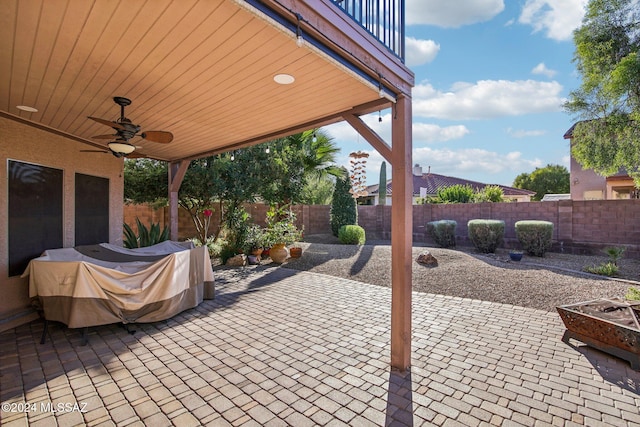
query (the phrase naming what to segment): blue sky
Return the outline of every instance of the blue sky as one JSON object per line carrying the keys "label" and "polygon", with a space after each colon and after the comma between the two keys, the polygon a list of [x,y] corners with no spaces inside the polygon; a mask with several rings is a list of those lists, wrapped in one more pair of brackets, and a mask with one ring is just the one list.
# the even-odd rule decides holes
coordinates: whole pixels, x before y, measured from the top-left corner
{"label": "blue sky", "polygon": [[[453,1],[431,0],[406,0],[407,14],[406,63],[415,74],[416,85],[413,90],[413,162],[435,173],[493,184],[511,185],[518,174],[551,164],[560,164],[569,168],[569,145],[562,135],[573,124],[573,117],[562,110],[562,105],[570,91],[579,88],[580,81],[572,61],[574,53],[572,33],[581,23],[587,0],[477,0]],[[338,162],[348,167],[348,153],[361,150],[370,153],[367,171],[367,183],[377,184],[382,157],[345,122],[324,128],[342,150]],[[391,122],[390,111],[382,111],[382,122],[378,122],[378,113],[362,118],[390,144]]]}

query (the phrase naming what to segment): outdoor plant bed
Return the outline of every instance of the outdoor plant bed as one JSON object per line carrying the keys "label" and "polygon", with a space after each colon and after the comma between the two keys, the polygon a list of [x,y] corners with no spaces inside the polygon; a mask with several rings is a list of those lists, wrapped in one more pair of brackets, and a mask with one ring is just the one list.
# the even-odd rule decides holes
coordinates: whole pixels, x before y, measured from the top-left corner
{"label": "outdoor plant bed", "polygon": [[562,339],[564,343],[569,343],[569,339],[573,338],[599,350],[620,358],[629,362],[632,369],[640,371],[640,302],[629,302],[622,299],[616,298],[612,299],[600,299],[556,307],[567,329]]}

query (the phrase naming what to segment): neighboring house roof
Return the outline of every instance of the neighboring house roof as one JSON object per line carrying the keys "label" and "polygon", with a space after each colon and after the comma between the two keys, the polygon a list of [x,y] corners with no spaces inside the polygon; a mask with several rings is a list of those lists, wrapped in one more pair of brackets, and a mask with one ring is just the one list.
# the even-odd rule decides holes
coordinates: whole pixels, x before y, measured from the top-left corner
{"label": "neighboring house roof", "polygon": [[[436,195],[439,188],[447,187],[458,184],[465,185],[469,185],[476,190],[481,190],[488,185],[496,185],[502,189],[504,196],[532,196],[537,194],[533,191],[496,184],[487,184],[474,181],[431,173],[416,175],[412,175],[413,179],[413,195],[418,198],[421,194],[421,188],[424,188],[427,195]],[[367,190],[370,195],[376,195],[379,191],[379,184],[367,186]],[[392,181],[388,180],[386,185],[387,187],[387,195],[390,196],[392,192]]]}
{"label": "neighboring house roof", "polygon": [[551,201],[566,200],[570,200],[572,195],[564,193],[566,194],[545,194],[541,200],[542,201]]}

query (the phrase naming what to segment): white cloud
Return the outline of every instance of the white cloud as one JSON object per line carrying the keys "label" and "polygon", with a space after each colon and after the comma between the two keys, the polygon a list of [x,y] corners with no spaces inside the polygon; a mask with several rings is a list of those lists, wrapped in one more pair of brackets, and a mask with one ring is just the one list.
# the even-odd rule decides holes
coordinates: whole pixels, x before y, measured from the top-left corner
{"label": "white cloud", "polygon": [[[539,158],[527,159],[523,158],[522,153],[515,151],[504,154],[477,148],[470,148],[453,150],[449,149],[436,149],[429,147],[413,148],[412,157],[412,165],[419,164],[425,173],[431,166],[431,172],[442,175],[481,181],[488,184],[496,184],[509,185],[513,183],[505,180],[505,176],[514,177],[523,172],[532,171],[547,164]],[[366,181],[368,185],[377,184],[379,180],[380,164],[385,160],[376,150],[370,148],[360,150],[369,154],[366,169]],[[348,153],[343,153],[337,160],[338,164],[349,169],[350,165]],[[392,166],[387,162],[386,170],[388,179],[392,179]],[[479,180],[478,176],[485,176]]]}
{"label": "white cloud", "polygon": [[523,8],[518,21],[522,24],[533,26],[534,32],[544,32],[546,37],[557,40],[571,40],[573,31],[580,26],[588,0],[527,0]]}
{"label": "white cloud", "polygon": [[414,145],[420,142],[432,143],[433,142],[442,142],[462,138],[470,132],[467,127],[463,125],[458,125],[442,127],[438,125],[425,123],[413,122],[413,141]]}
{"label": "white cloud", "polygon": [[463,5],[456,1],[428,0],[406,0],[406,25],[413,25],[426,24],[449,28],[456,28],[465,25],[488,21],[504,10],[504,4],[503,0],[465,0]]}
{"label": "white cloud", "polygon": [[[448,141],[462,138],[470,132],[466,126],[462,125],[441,126],[433,124],[418,122],[414,120],[413,125],[413,142],[414,146],[432,143]],[[362,144],[365,150],[371,147],[365,139],[361,136],[346,122],[340,122],[324,128],[328,133],[332,137],[338,142],[343,141],[349,141]],[[391,126],[392,118],[390,113],[379,115],[375,113],[367,115],[361,117],[362,120],[388,144],[391,145]],[[378,120],[382,117],[382,121]]]}
{"label": "white cloud", "polygon": [[440,49],[440,45],[431,40],[416,39],[412,37],[407,37],[405,41],[406,55],[406,65],[410,67],[424,64],[433,61],[437,55]]}
{"label": "white cloud", "polygon": [[425,170],[430,164],[432,173],[467,178],[472,174],[480,174],[495,175],[506,172],[512,172],[517,173],[543,166],[543,161],[537,158],[533,159],[524,159],[521,152],[511,152],[504,154],[477,148],[471,148],[454,150],[448,149],[433,149],[429,147],[414,148],[413,155],[413,162],[422,165]]}
{"label": "white cloud", "polygon": [[534,67],[531,72],[534,74],[539,75],[543,75],[549,78],[553,78],[557,73],[557,71],[547,68],[545,64],[544,63],[540,63]]}
{"label": "white cloud", "polygon": [[535,137],[545,135],[547,131],[543,130],[517,130],[510,128],[509,127],[506,131],[507,134],[515,138]]}
{"label": "white cloud", "polygon": [[561,111],[561,107],[565,100],[560,97],[563,86],[557,82],[541,82],[532,80],[518,81],[494,80],[482,80],[474,84],[465,82],[459,82],[453,85],[451,90],[447,92],[440,92],[427,83],[419,84],[414,88],[413,111],[416,116],[455,120],[481,119],[520,115],[536,113]]}

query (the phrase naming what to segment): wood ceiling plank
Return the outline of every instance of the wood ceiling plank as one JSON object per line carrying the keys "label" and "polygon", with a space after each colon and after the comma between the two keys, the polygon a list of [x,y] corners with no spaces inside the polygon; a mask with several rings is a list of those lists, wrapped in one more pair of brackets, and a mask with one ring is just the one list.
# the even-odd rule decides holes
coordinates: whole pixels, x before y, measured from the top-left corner
{"label": "wood ceiling plank", "polygon": [[[156,112],[172,113],[166,110],[166,105],[171,104],[165,100],[170,100],[174,110],[186,111],[189,107],[197,110],[202,107],[198,98],[208,98],[214,96],[218,85],[222,84],[217,71],[229,68],[233,68],[235,59],[246,51],[246,42],[251,39],[252,34],[255,30],[240,27],[245,18],[235,14],[230,16],[228,22],[231,26],[218,34],[208,37],[208,40],[200,41],[187,56],[181,56],[179,61],[163,64],[167,71],[158,76],[155,83],[161,90],[163,99],[154,99],[162,108]],[[228,32],[234,27],[237,34],[224,43],[217,43],[215,37],[228,38]],[[214,82],[214,84],[207,87],[208,82]],[[203,26],[211,25],[204,22]],[[186,104],[191,101],[191,107]],[[208,88],[209,92],[205,92]]]}
{"label": "wood ceiling plank", "polygon": [[64,69],[57,84],[46,112],[43,116],[43,121],[52,127],[61,128],[60,124],[69,110],[73,110],[76,100],[84,93],[77,85],[83,86],[84,81],[89,80],[100,64],[104,63],[117,39],[116,35],[106,29],[115,24],[112,19],[119,4],[112,2],[95,2],[86,16],[82,16],[79,11],[69,10],[70,18],[76,17],[81,20],[84,24],[77,36],[77,40],[71,53],[66,59]]}
{"label": "wood ceiling plank", "polygon": [[[11,55],[6,55],[6,60],[0,61],[0,94],[9,94],[11,91],[12,75],[13,59],[13,51],[15,47],[16,17],[18,5],[17,0],[8,0],[3,2],[3,6],[0,10],[0,52],[11,52]],[[2,96],[0,99],[0,109],[5,111],[18,112],[10,104],[10,96]]]}
{"label": "wood ceiling plank", "polygon": [[[49,64],[51,60],[56,42],[60,32],[60,28],[65,15],[66,7],[60,7],[61,4],[54,2],[44,2],[41,14],[42,18],[35,32],[36,36],[34,42],[32,59],[29,67],[23,100],[24,105],[32,106],[38,108],[38,95],[41,91],[43,86],[47,84],[45,81],[45,76]],[[43,113],[39,112],[32,115],[32,120],[38,120]]]}
{"label": "wood ceiling plank", "polygon": [[[157,20],[170,3],[166,1],[154,1],[154,8],[146,8],[154,11],[141,20],[141,13],[145,4],[141,2],[123,2],[114,10],[110,25],[104,29],[98,40],[92,53],[93,60],[79,72],[81,78],[76,85],[77,90],[69,96],[69,101],[73,103],[73,108],[60,121],[60,126],[71,129],[76,132],[87,125],[86,115],[98,116],[96,109],[103,105],[105,100],[110,99],[114,96],[126,96],[114,93],[113,87],[120,88],[130,75],[139,62],[134,53],[136,47],[141,43],[148,31],[149,25]],[[90,98],[85,94],[93,94]]]}
{"label": "wood ceiling plank", "polygon": [[81,0],[71,0],[66,3],[54,2],[64,13],[55,35],[55,42],[52,47],[50,55],[42,76],[42,81],[35,101],[35,105],[39,110],[39,114],[33,118],[42,121],[45,115],[54,116],[50,109],[50,99],[57,87],[67,64],[69,57],[75,46],[84,25],[84,21],[91,9],[91,3]]}
{"label": "wood ceiling plank", "polygon": [[27,4],[23,3],[19,3],[15,11],[15,31],[12,38],[14,42],[12,49],[12,61],[10,75],[11,83],[8,100],[10,111],[18,112],[15,107],[22,104],[24,96],[29,69],[33,55],[33,50],[36,37],[36,30],[40,22],[41,16],[41,10],[43,6],[41,1],[34,0],[34,2]]}
{"label": "wood ceiling plank", "polygon": [[142,32],[138,34],[132,33],[126,34],[118,48],[124,50],[126,45],[132,46],[125,57],[114,59],[113,63],[114,71],[103,84],[102,97],[123,96],[131,98],[134,103],[129,110],[133,115],[147,110],[139,107],[148,104],[148,100],[163,88],[155,83],[158,78],[157,73],[165,73],[162,69],[158,70],[159,63],[172,52],[166,52],[163,43],[170,42],[179,47],[182,37],[176,37],[172,29],[176,26],[176,21],[183,23],[177,27],[184,31],[185,27],[192,28],[184,23],[196,15],[203,13],[197,6],[208,2],[174,2],[166,4],[166,8],[156,8],[156,2],[148,4],[137,18],[146,25],[137,24]]}

